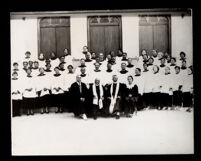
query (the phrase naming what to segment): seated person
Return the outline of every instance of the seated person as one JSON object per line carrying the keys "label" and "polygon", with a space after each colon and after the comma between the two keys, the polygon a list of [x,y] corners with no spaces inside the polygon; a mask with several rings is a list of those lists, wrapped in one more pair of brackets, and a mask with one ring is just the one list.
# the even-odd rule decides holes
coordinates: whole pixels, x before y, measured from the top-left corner
{"label": "seated person", "polygon": [[85,56],[85,62],[91,62],[92,61],[90,57],[91,57],[90,53],[86,53]]}
{"label": "seated person", "polygon": [[95,64],[94,62],[95,70],[93,71],[97,72],[100,72],[101,70],[100,69],[100,65],[97,61]]}
{"label": "seated person", "polygon": [[110,54],[108,54],[106,58],[106,61],[109,63],[111,63],[112,58]]}
{"label": "seated person", "polygon": [[83,66],[80,70],[81,74],[79,75],[82,77],[86,77],[86,68],[84,67]]}
{"label": "seated person", "polygon": [[100,117],[103,112],[102,110],[103,108],[103,102],[104,98],[103,94],[104,94],[103,90],[103,86],[100,84],[100,80],[99,78],[95,78],[95,80],[92,86],[92,95],[93,99],[92,102],[93,100],[92,114],[95,121],[99,115]]}
{"label": "seated person", "polygon": [[97,53],[93,52],[91,54],[91,59],[94,60],[96,59],[96,54]]}
{"label": "seated person", "polygon": [[31,69],[35,69],[34,70],[39,68],[39,62],[38,61],[34,61],[33,64],[33,68]]}
{"label": "seated person", "polygon": [[117,57],[122,57],[123,55],[123,53],[121,49],[120,48],[117,52]]}
{"label": "seated person", "polygon": [[127,78],[126,88],[125,93],[126,93],[125,96],[125,105],[124,112],[127,118],[128,117],[132,117],[134,112],[136,113],[134,114],[137,114],[137,110],[138,94],[138,87],[135,83],[134,85],[133,78],[130,74]]}
{"label": "seated person", "polygon": [[64,64],[66,63],[62,62],[61,62],[58,67],[59,67],[60,72],[61,71],[65,71],[65,67]]}
{"label": "seated person", "polygon": [[108,63],[107,65],[107,69],[106,72],[112,72],[113,71],[112,68],[112,64]]}
{"label": "seated person", "polygon": [[103,62],[104,61],[104,57],[103,53],[101,53],[99,54],[100,62]]}
{"label": "seated person", "polygon": [[186,56],[185,52],[181,51],[183,52],[180,52],[180,59],[178,60],[182,60],[180,61],[186,60]]}
{"label": "seated person", "polygon": [[59,67],[55,67],[54,69],[55,73],[54,76],[57,77],[61,75],[59,71]]}
{"label": "seated person", "polygon": [[28,64],[29,62],[29,68],[33,69],[33,61],[29,61]]}
{"label": "seated person", "polygon": [[23,64],[23,70],[27,71],[26,70],[28,69],[28,65],[29,65],[27,61],[24,61]]}
{"label": "seated person", "polygon": [[176,66],[176,58],[172,57],[171,56],[170,65],[171,66]]}
{"label": "seated person", "polygon": [[165,60],[167,59],[163,58],[162,57],[160,67],[162,68],[166,66],[165,64]]}
{"label": "seated person", "polygon": [[71,97],[72,97],[73,108],[73,112],[75,117],[79,117],[85,120],[87,119],[86,112],[87,111],[86,108],[86,102],[88,90],[86,86],[86,84],[84,84],[81,80],[82,77],[79,75],[77,75],[76,78],[76,82],[73,83],[70,88]]}
{"label": "seated person", "polygon": [[187,69],[186,60],[183,60],[182,63],[181,68],[182,70],[186,70]]}
{"label": "seated person", "polygon": [[78,67],[83,68],[81,67],[86,67],[85,62],[86,61],[82,58],[80,61],[80,66]]}
{"label": "seated person", "polygon": [[127,67],[130,68],[134,67],[134,65],[132,63],[132,58],[128,58],[128,62]]}

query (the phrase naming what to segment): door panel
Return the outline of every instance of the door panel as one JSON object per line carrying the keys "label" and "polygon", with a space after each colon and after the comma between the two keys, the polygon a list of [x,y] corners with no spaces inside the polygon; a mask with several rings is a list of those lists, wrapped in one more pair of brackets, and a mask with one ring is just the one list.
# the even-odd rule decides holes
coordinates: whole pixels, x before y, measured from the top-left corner
{"label": "door panel", "polygon": [[94,27],[90,27],[90,51],[95,52],[97,54],[101,52],[103,53],[105,52],[104,49],[104,27],[102,26],[92,26]]}
{"label": "door panel", "polygon": [[70,38],[69,40],[70,34],[70,28],[68,27],[56,27],[56,40],[57,52],[56,50],[57,57],[59,57],[63,55],[64,55],[63,51],[65,48],[70,49]]}
{"label": "door panel", "polygon": [[153,31],[152,26],[140,26],[139,31],[139,39],[140,49],[140,53],[141,55],[141,50],[143,49],[147,50],[148,53],[150,53],[150,52],[153,48]]}
{"label": "door panel", "polygon": [[52,52],[56,52],[56,45],[55,32],[55,28],[51,27],[47,27],[45,28],[41,28],[40,31],[40,49],[43,54],[44,54],[45,58],[50,58],[51,51]]}
{"label": "door panel", "polygon": [[168,52],[168,29],[167,25],[155,25],[157,26],[153,26],[154,32],[153,30],[154,36],[154,48],[158,49],[158,51],[167,52]]}
{"label": "door panel", "polygon": [[106,58],[106,54],[107,56],[112,49],[116,54],[118,50],[120,45],[119,27],[120,26],[106,26],[105,29],[105,54],[104,54]]}

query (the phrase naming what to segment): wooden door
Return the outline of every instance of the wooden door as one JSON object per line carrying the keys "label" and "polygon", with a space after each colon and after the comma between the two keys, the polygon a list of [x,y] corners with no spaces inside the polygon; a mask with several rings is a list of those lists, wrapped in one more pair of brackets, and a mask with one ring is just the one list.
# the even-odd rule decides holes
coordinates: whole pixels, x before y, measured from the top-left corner
{"label": "wooden door", "polygon": [[100,53],[100,52],[104,54],[104,58],[105,57],[109,54],[110,51],[114,51],[115,53],[120,49],[122,45],[121,34],[121,17],[119,16],[94,16],[92,17],[88,17],[88,45],[89,49],[91,52],[95,52],[96,54]]}
{"label": "wooden door", "polygon": [[55,52],[56,56],[59,57],[63,55],[64,55],[63,50],[66,48],[70,50],[70,21],[69,17],[46,17],[39,20],[39,49],[38,56],[41,52],[42,53],[44,54],[45,58],[50,58],[50,56],[51,52]]}
{"label": "wooden door", "polygon": [[171,53],[170,38],[170,17],[168,16],[140,16],[139,27],[139,46],[141,52],[143,49],[147,50],[147,51],[150,56],[151,50],[156,49],[157,51],[168,52],[170,55]]}

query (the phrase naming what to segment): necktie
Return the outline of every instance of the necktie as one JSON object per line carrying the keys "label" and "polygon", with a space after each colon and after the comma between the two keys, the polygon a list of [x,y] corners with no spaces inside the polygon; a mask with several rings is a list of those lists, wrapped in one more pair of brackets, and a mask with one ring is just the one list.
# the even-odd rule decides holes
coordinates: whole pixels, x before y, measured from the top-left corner
{"label": "necktie", "polygon": [[82,92],[82,90],[81,83],[79,84],[80,92],[81,94]]}

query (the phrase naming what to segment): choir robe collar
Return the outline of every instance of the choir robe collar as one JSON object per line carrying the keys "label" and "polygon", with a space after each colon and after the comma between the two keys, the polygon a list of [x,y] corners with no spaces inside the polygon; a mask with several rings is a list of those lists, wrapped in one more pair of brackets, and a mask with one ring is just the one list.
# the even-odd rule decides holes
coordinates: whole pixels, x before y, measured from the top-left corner
{"label": "choir robe collar", "polygon": [[165,75],[169,75],[171,73],[165,73]]}
{"label": "choir robe collar", "polygon": [[55,77],[57,77],[61,75],[62,74],[54,74]]}
{"label": "choir robe collar", "polygon": [[130,85],[127,81],[126,86],[128,89],[132,89],[134,87],[134,83],[132,82]]}
{"label": "choir robe collar", "polygon": [[160,67],[165,67],[164,63],[163,66],[161,63]]}
{"label": "choir robe collar", "polygon": [[98,69],[100,70],[93,70],[96,72],[100,72],[102,70]]}
{"label": "choir robe collar", "polygon": [[87,75],[85,74],[80,74],[81,77],[85,77]]}
{"label": "choir robe collar", "polygon": [[85,62],[91,62],[93,60],[89,59],[85,59]]}
{"label": "choir robe collar", "polygon": [[19,69],[13,69],[13,71],[19,71]]}
{"label": "choir robe collar", "polygon": [[154,64],[147,64],[147,66],[152,66]]}
{"label": "choir robe collar", "polygon": [[37,76],[45,76],[45,74],[40,74]]}
{"label": "choir robe collar", "polygon": [[150,70],[146,69],[148,70],[143,70],[143,72],[148,72]]}
{"label": "choir robe collar", "polygon": [[138,77],[142,75],[141,74],[137,74],[134,76]]}
{"label": "choir robe collar", "polygon": [[53,71],[49,69],[47,70],[46,68],[45,72],[50,72]]}
{"label": "choir robe collar", "polygon": [[35,70],[40,68],[36,67],[33,67],[34,68],[31,68]]}
{"label": "choir robe collar", "polygon": [[32,76],[31,75],[27,75],[28,78],[32,78]]}
{"label": "choir robe collar", "polygon": [[134,67],[134,65],[130,64],[128,64],[127,67],[130,68]]}
{"label": "choir robe collar", "polygon": [[170,66],[176,66],[176,64],[170,64]]}
{"label": "choir robe collar", "polygon": [[129,59],[125,58],[127,59],[123,58],[122,57],[121,61],[127,61]]}
{"label": "choir robe collar", "polygon": [[114,70],[108,70],[107,68],[106,72],[112,72]]}
{"label": "choir robe collar", "polygon": [[12,78],[12,80],[18,80],[18,78]]}
{"label": "choir robe collar", "polygon": [[129,71],[125,70],[121,70],[120,72],[121,74],[125,74]]}
{"label": "choir robe collar", "polygon": [[82,67],[86,67],[86,65],[80,65],[79,67],[81,68]]}
{"label": "choir robe collar", "polygon": [[60,71],[65,71],[65,69],[63,69],[59,68]]}
{"label": "choir robe collar", "polygon": [[40,61],[44,61],[46,59],[37,59]]}
{"label": "choir robe collar", "polygon": [[183,70],[187,69],[187,67],[181,67],[182,71]]}

